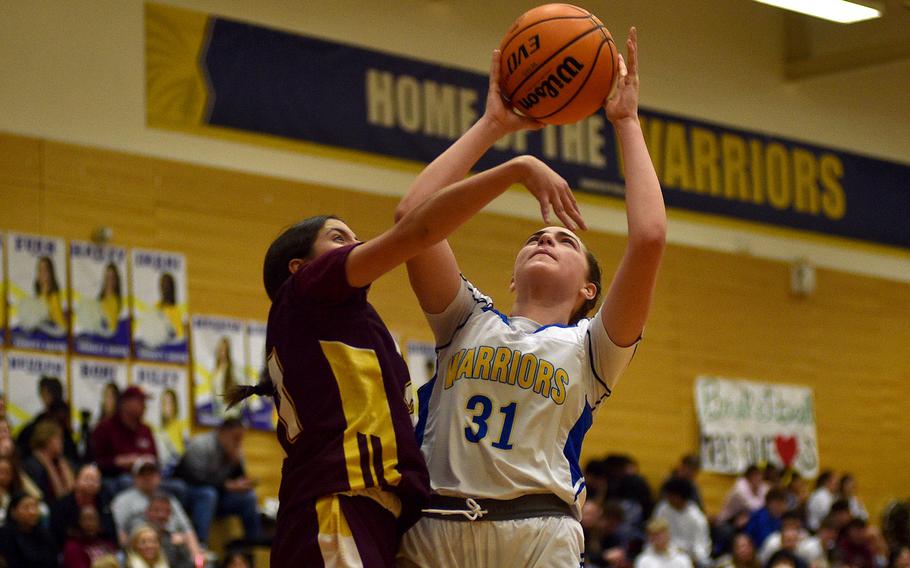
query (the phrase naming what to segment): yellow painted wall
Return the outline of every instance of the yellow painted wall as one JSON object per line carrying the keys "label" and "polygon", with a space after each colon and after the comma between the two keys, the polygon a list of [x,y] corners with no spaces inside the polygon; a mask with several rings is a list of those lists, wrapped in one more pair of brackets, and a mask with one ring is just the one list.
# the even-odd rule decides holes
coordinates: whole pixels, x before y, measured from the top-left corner
{"label": "yellow painted wall", "polygon": [[[910,419],[910,285],[824,270],[818,271],[818,290],[810,299],[795,299],[788,294],[788,267],[782,263],[670,245],[666,253],[652,313],[641,349],[611,399],[599,412],[583,450],[586,457],[624,451],[636,456],[652,485],[660,482],[679,456],[698,447],[692,384],[699,373],[803,385],[814,388],[822,466],[854,472],[873,516],[893,496],[906,498],[910,484]],[[396,198],[318,186],[0,133],[0,228],[84,239],[100,224],[113,228],[115,245],[182,251],[187,255],[191,312],[264,320],[269,305],[260,285],[261,257],[273,237],[286,225],[310,214],[329,212],[343,216],[363,238],[374,236],[390,225]],[[483,213],[451,239],[465,274],[507,309],[510,302],[507,287],[514,254],[525,235],[539,228],[534,222]],[[401,268],[375,283],[370,300],[401,340],[431,338]],[[253,432],[245,445],[251,472],[263,480],[261,496],[277,495],[281,451],[273,435]],[[585,242],[599,255],[607,278],[623,252],[623,237],[591,232]],[[717,511],[731,478],[703,474],[703,491],[709,511]]]}

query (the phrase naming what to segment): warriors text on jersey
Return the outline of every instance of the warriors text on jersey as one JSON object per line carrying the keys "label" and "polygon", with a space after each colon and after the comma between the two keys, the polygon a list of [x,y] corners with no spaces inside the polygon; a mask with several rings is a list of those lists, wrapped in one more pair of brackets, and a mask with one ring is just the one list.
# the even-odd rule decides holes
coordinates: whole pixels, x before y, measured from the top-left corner
{"label": "warriors text on jersey", "polygon": [[638,344],[622,349],[611,342],[598,315],[570,326],[542,326],[526,318],[506,316],[495,310],[491,301],[466,281],[450,306],[442,314],[426,315],[437,339],[437,366],[435,378],[419,389],[420,408],[417,432],[430,473],[432,490],[437,494],[478,498],[509,499],[533,493],[553,493],[580,511],[585,499],[584,481],[579,463],[582,442],[596,410],[629,363]]}

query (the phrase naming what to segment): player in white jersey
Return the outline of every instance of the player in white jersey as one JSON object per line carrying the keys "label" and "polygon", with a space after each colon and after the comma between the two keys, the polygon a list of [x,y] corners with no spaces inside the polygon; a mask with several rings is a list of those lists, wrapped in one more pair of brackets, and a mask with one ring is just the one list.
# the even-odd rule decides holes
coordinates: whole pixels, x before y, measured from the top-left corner
{"label": "player in white jersey", "polygon": [[[546,222],[550,206],[568,228],[548,227],[531,235],[517,254],[511,287],[515,297],[510,316],[497,311],[491,301],[461,276],[454,254],[445,240],[408,262],[409,279],[436,337],[438,358],[435,378],[420,389],[418,436],[429,469],[434,496],[424,518],[405,535],[399,554],[399,566],[472,567],[578,566],[582,561],[583,539],[579,518],[585,497],[584,480],[578,463],[583,439],[597,409],[631,359],[646,320],[665,243],[666,218],[660,186],[645,145],[638,117],[637,37],[633,27],[627,42],[628,69],[623,60],[617,90],[604,108],[619,138],[625,162],[628,244],[601,308],[592,319],[585,319],[599,296],[600,276],[596,261],[573,230],[584,225],[573,198],[537,196]],[[486,114],[418,177],[396,214],[402,215],[447,185],[462,178],[485,151],[505,133],[540,126],[505,109],[498,90],[498,52],[494,54]]]}

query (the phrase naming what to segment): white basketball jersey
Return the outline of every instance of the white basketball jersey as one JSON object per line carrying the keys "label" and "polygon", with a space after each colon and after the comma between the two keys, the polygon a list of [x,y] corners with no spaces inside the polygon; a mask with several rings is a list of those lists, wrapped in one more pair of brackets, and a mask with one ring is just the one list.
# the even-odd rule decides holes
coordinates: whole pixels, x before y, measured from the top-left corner
{"label": "white basketball jersey", "polygon": [[457,297],[442,314],[426,314],[437,340],[437,366],[434,378],[419,389],[419,418],[416,432],[429,469],[432,489],[437,494],[478,498],[511,499],[527,494],[553,493],[580,511],[585,499],[584,481],[579,463],[582,442],[598,405],[608,396],[619,375],[628,365],[638,344],[622,349],[611,342],[598,315],[570,326],[542,326],[526,318],[506,316],[495,310],[491,301],[465,280]]}

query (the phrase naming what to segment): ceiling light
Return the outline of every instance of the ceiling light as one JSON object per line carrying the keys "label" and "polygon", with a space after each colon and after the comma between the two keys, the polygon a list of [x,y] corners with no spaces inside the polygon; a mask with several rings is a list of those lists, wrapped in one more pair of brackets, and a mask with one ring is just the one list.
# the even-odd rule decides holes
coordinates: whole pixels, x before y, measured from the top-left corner
{"label": "ceiling light", "polygon": [[859,3],[842,0],[754,0],[761,3],[840,23],[853,23],[880,17],[882,13],[880,9]]}

